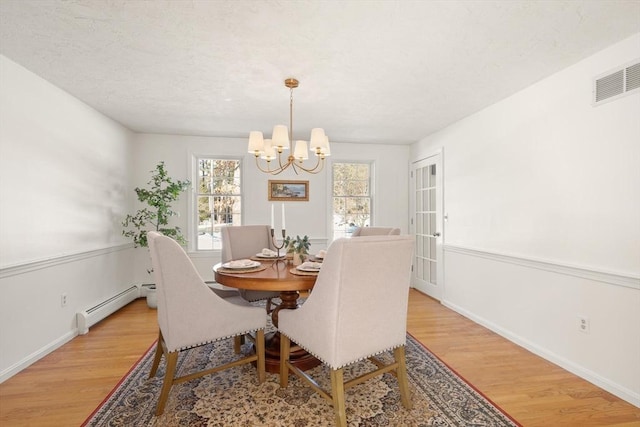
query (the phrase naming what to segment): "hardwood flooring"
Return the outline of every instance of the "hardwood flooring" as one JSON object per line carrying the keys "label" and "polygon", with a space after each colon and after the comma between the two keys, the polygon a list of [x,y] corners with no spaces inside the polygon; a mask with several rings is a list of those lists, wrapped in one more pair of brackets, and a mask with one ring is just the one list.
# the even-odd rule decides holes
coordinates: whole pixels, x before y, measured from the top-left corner
{"label": "hardwood flooring", "polygon": [[[574,427],[595,426],[640,427],[640,409],[629,404],[564,370],[536,356],[452,311],[413,289],[409,299],[408,331],[463,377],[524,426],[543,427],[570,426]],[[155,310],[148,309],[143,299],[132,303],[93,327],[87,335],[79,336],[0,385],[0,426],[78,426],[85,420],[156,339],[158,330]]]}

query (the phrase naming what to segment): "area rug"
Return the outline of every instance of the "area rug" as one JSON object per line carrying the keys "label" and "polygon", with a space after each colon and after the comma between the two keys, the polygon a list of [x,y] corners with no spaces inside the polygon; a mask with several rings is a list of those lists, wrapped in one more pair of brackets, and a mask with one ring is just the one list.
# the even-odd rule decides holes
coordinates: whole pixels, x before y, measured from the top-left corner
{"label": "area rug", "polygon": [[[82,426],[190,426],[299,427],[334,426],[334,414],[332,406],[292,374],[287,389],[280,389],[278,374],[267,373],[267,380],[259,385],[255,368],[249,364],[176,385],[171,390],[164,414],[158,417],[154,416],[164,373],[164,358],[156,377],[148,379],[155,346],[152,346]],[[516,422],[494,405],[411,336],[407,335],[406,356],[413,409],[407,411],[401,404],[396,378],[388,373],[349,389],[345,393],[348,426],[400,426],[404,427],[437,426],[520,426]],[[190,372],[238,357],[233,352],[232,339],[182,352],[178,364],[179,374]],[[328,370],[321,365],[309,371],[323,387],[330,390]],[[351,371],[345,370],[345,379],[373,366],[368,360],[353,365]],[[381,359],[392,360],[392,354],[382,355]],[[249,347],[243,347],[243,352],[249,351]]]}

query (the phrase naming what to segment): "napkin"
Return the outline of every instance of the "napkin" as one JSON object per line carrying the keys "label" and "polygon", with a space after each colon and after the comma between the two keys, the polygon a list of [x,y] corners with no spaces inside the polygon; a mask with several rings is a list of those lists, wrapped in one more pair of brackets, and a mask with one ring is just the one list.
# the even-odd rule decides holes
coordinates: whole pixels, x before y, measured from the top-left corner
{"label": "napkin", "polygon": [[322,263],[307,261],[303,263],[297,268],[302,269],[320,269],[322,265]]}
{"label": "napkin", "polygon": [[238,268],[249,267],[254,265],[254,262],[248,259],[242,259],[238,260],[231,261],[226,265],[231,268]]}
{"label": "napkin", "polygon": [[273,257],[277,256],[277,252],[267,248],[263,248],[265,249],[262,249],[261,254],[264,256]]}
{"label": "napkin", "polygon": [[317,257],[320,258],[324,258],[326,255],[326,250],[321,250],[317,253]]}

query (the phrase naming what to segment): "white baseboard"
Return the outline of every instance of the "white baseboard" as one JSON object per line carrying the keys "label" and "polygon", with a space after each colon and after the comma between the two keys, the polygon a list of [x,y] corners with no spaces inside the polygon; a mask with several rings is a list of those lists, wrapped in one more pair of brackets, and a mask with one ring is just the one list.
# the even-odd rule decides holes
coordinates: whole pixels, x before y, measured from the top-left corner
{"label": "white baseboard", "polygon": [[590,370],[578,365],[523,338],[510,332],[483,318],[475,315],[459,306],[443,299],[441,303],[445,306],[496,333],[514,343],[539,356],[584,379],[624,400],[637,407],[640,407],[640,394],[614,383]]}
{"label": "white baseboard", "polygon": [[59,338],[33,353],[29,355],[13,365],[0,372],[0,383],[5,381],[45,356],[59,348],[70,341],[78,335],[77,328],[68,332]]}

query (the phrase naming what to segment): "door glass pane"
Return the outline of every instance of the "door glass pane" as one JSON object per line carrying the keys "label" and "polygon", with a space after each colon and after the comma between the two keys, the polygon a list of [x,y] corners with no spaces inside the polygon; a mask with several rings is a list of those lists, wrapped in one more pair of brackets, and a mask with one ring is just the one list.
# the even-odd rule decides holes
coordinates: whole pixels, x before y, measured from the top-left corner
{"label": "door glass pane", "polygon": [[429,282],[433,284],[433,285],[437,285],[437,263],[433,261],[429,263],[429,272],[430,278]]}
{"label": "door glass pane", "polygon": [[428,186],[431,187],[435,187],[436,185],[436,165],[434,164],[429,166],[429,175]]}
{"label": "door glass pane", "polygon": [[415,210],[414,214],[416,241],[415,274],[417,279],[434,285],[437,285],[437,271],[436,238],[432,235],[437,232],[436,213],[437,202],[436,187],[436,168],[434,164],[415,169]]}
{"label": "door glass pane", "polygon": [[429,214],[428,213],[424,213],[421,218],[422,220],[422,233],[425,235],[429,235],[429,217],[428,219]]}
{"label": "door glass pane", "polygon": [[432,212],[428,214],[429,221],[428,230],[428,234],[432,236],[437,231],[436,228],[436,212]]}
{"label": "door glass pane", "polygon": [[428,239],[429,241],[429,252],[430,256],[429,258],[433,260],[436,260],[436,238],[434,237],[432,237]]}
{"label": "door glass pane", "polygon": [[427,237],[423,237],[422,240],[422,249],[421,247],[422,256],[426,258],[429,258],[429,238]]}

